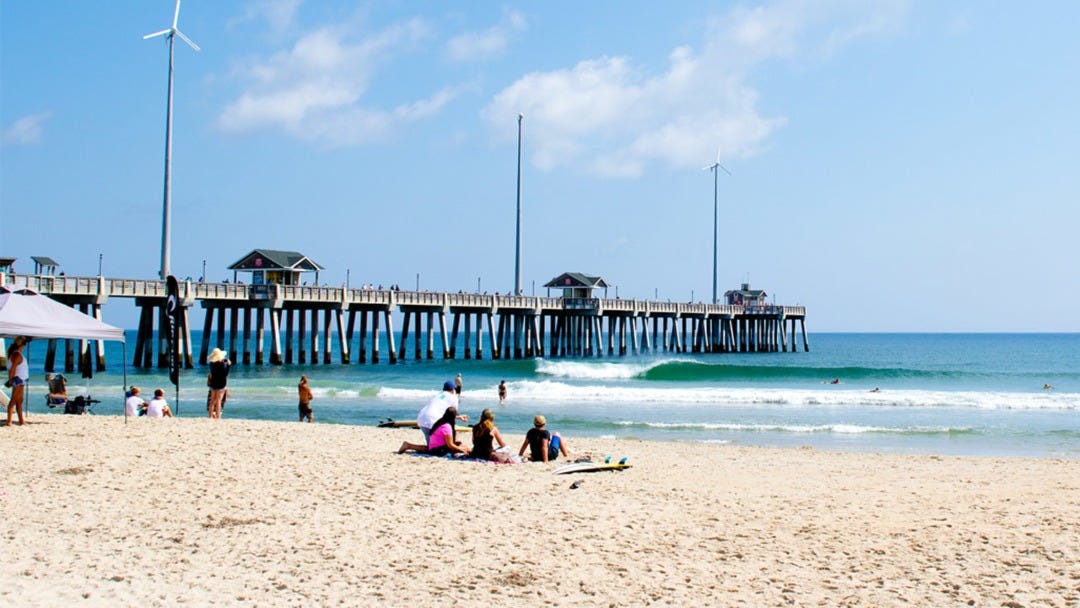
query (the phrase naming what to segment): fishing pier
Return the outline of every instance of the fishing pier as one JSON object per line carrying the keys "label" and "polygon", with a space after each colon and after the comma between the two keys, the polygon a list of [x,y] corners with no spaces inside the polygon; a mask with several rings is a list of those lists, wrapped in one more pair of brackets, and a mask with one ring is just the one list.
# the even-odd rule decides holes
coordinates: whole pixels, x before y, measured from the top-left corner
{"label": "fishing pier", "polygon": [[[179,283],[177,353],[186,369],[195,365],[189,318],[190,309],[200,305],[205,311],[197,362],[204,365],[211,347],[226,350],[234,362],[247,365],[284,364],[378,363],[384,358],[392,364],[409,357],[434,359],[437,351],[443,359],[484,359],[516,359],[540,357],[608,357],[651,352],[698,353],[794,352],[799,348],[809,351],[805,325],[805,307],[770,305],[758,301],[739,304],[678,303],[616,298],[517,296],[277,284],[209,283],[185,281]],[[0,273],[0,283],[15,289],[29,288],[101,320],[103,307],[111,298],[133,298],[140,314],[133,364],[137,367],[167,367],[168,353],[165,280],[9,274]],[[101,343],[66,340],[64,370],[95,360],[98,371],[104,369],[104,349]],[[55,368],[57,341],[48,341],[45,370]],[[394,327],[395,317],[401,320],[400,342]]]}

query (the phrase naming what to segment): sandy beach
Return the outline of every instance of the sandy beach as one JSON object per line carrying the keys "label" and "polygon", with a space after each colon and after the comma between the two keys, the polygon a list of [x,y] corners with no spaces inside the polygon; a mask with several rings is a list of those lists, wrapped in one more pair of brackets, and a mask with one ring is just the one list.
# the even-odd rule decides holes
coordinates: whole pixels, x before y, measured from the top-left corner
{"label": "sandy beach", "polygon": [[[393,454],[402,439],[416,440],[419,431],[338,425],[204,419],[130,420],[108,416],[35,415],[27,427],[0,428],[0,452],[5,468],[0,495],[4,518],[0,528],[0,605],[459,606],[1080,606],[1080,461],[851,454],[694,444],[567,438],[575,455],[628,457],[633,467],[621,472],[551,475],[557,464],[495,465]],[[501,429],[516,450],[525,429]]]}

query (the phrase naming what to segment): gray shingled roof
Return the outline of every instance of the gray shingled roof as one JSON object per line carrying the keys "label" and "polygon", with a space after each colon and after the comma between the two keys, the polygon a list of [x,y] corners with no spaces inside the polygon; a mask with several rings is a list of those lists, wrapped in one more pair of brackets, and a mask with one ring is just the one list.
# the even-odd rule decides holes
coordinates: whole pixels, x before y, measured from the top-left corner
{"label": "gray shingled roof", "polygon": [[[566,272],[554,278],[543,287],[558,288],[571,288],[575,287],[604,288],[611,287],[600,276],[591,276],[575,272]],[[571,281],[567,285],[567,279]]]}
{"label": "gray shingled roof", "polygon": [[[267,249],[256,249],[246,255],[235,263],[227,268],[231,270],[283,269],[304,271],[309,270],[322,270],[323,267],[299,252]],[[255,267],[251,260],[259,256],[269,261],[274,266],[268,267]]]}

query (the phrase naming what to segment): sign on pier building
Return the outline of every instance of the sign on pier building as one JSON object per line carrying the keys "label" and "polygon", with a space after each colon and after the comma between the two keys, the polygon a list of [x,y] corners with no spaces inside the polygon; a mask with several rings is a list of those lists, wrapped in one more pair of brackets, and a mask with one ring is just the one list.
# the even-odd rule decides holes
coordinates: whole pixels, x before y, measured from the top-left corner
{"label": "sign on pier building", "polygon": [[319,278],[318,272],[324,268],[300,252],[265,249],[255,249],[227,268],[234,271],[234,283],[238,272],[252,272],[250,284],[257,285],[267,284],[288,285],[300,285],[304,282],[302,277],[305,272],[315,272],[314,284],[318,286]]}

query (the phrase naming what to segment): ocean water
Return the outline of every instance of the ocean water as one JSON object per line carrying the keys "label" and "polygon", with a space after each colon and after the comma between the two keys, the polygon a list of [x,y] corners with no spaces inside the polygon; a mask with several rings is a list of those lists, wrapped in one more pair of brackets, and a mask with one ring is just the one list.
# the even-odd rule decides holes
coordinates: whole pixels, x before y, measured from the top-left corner
{"label": "ocean water", "polygon": [[[787,447],[812,446],[818,449],[863,452],[1080,458],[1080,334],[811,334],[811,352],[723,354],[660,354],[582,359],[490,360],[414,360],[410,358],[390,366],[384,345],[380,364],[346,365],[233,366],[225,417],[282,420],[296,420],[296,383],[301,373],[309,376],[316,397],[313,406],[317,423],[373,425],[386,418],[407,420],[458,371],[464,375],[462,411],[476,418],[484,407],[492,408],[503,434],[524,435],[536,413],[546,414],[549,428],[565,435],[572,449],[574,437],[594,436]],[[108,369],[88,381],[73,376],[68,383],[72,394],[87,390],[103,402],[94,406],[97,413],[121,414],[124,383],[121,344],[107,344]],[[183,371],[178,403],[180,416],[205,416],[205,367]],[[145,389],[162,387],[175,407],[177,397],[164,372],[129,367],[126,380]],[[45,346],[35,341],[30,350],[31,365],[40,380]],[[32,387],[31,412],[44,412],[43,381]],[[501,379],[509,384],[509,401],[499,406],[495,389]],[[128,359],[132,356],[135,338],[129,333]]]}

